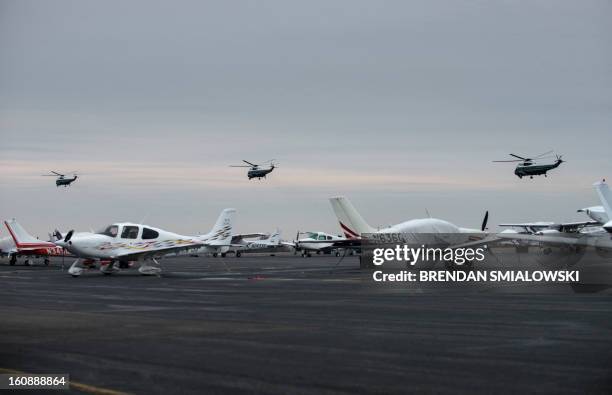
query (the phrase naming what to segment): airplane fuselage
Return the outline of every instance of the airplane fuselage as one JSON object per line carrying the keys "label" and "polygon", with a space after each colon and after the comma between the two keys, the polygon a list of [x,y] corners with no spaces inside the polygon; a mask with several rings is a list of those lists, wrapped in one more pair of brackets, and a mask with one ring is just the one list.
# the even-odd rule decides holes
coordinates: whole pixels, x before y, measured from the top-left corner
{"label": "airplane fuselage", "polygon": [[59,246],[65,248],[76,256],[82,258],[103,259],[114,260],[118,257],[131,254],[151,252],[198,243],[201,241],[189,236],[185,236],[142,225],[125,223],[109,226],[105,232],[110,228],[115,227],[114,235],[88,232],[76,233],[68,241],[60,240],[55,243]]}

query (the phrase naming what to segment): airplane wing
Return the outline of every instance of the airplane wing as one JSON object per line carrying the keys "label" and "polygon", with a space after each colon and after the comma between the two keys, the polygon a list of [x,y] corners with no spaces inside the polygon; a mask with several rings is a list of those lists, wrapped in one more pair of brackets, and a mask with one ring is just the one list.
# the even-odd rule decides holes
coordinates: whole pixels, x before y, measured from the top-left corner
{"label": "airplane wing", "polygon": [[548,228],[555,225],[555,223],[553,222],[534,222],[530,223],[510,223],[500,224],[497,226],[504,227],[513,227],[530,228],[539,229]]}
{"label": "airplane wing", "polygon": [[608,235],[596,236],[590,236],[584,235],[580,237],[572,237],[560,235],[551,236],[543,235],[506,234],[502,233],[497,235],[500,239],[521,240],[560,245],[583,246],[591,246],[601,248],[612,249],[612,240]]}
{"label": "airplane wing", "polygon": [[600,224],[595,221],[580,221],[576,222],[559,223],[549,222],[520,223],[512,223],[500,224],[497,226],[503,227],[507,227],[522,228],[528,231],[532,232],[536,232],[545,229],[552,229],[557,230],[563,232],[569,232],[576,231],[582,228],[589,226],[599,226]]}
{"label": "airplane wing", "polygon": [[232,235],[232,241],[234,242],[241,239],[251,239],[267,237],[269,236],[269,234],[263,233],[247,233],[245,234],[236,234]]}

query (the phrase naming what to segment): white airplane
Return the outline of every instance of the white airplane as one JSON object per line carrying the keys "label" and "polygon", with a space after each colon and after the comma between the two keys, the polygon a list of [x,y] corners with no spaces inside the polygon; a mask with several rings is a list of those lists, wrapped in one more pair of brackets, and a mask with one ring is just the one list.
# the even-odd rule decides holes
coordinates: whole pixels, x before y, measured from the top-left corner
{"label": "white airplane", "polygon": [[439,245],[444,245],[454,248],[482,245],[499,240],[489,236],[485,231],[488,219],[488,212],[486,212],[480,229],[462,228],[444,220],[432,218],[416,219],[407,221],[381,229],[374,228],[368,224],[346,197],[330,197],[332,207],[346,238],[334,242],[333,246],[351,249],[360,248],[362,239],[369,234],[401,234],[404,241],[412,242],[416,244],[425,244],[433,242]]}
{"label": "white airplane", "polygon": [[[225,209],[221,213],[211,231],[205,235],[189,236],[181,235],[145,225],[129,223],[116,223],[108,226],[102,231],[97,233],[69,231],[63,239],[55,242],[55,244],[69,251],[79,258],[72,265],[68,272],[75,277],[81,275],[85,268],[81,264],[81,259],[88,259],[104,261],[111,261],[108,265],[100,265],[100,271],[106,274],[110,274],[120,270],[113,265],[117,262],[142,261],[139,272],[145,275],[155,275],[161,272],[160,264],[156,259],[175,252],[197,248],[205,247],[211,251],[225,251],[230,247],[233,215],[234,216],[236,209]],[[155,264],[148,264],[149,259]]]}
{"label": "white airplane", "polygon": [[488,211],[485,215],[480,229],[461,228],[447,221],[433,218],[415,219],[407,221],[381,229],[374,228],[367,223],[346,197],[331,197],[330,202],[343,232],[348,239],[355,239],[360,238],[362,234],[398,233],[411,234],[426,233],[431,234],[435,233],[453,235],[453,241],[469,241],[466,235],[483,234],[485,230],[488,219]]}
{"label": "white airplane", "polygon": [[244,252],[269,252],[273,253],[283,249],[285,246],[281,240],[280,234],[280,230],[276,229],[268,238],[264,239],[248,240],[244,240],[243,243],[237,246],[236,255],[238,258]]}
{"label": "white airplane", "polygon": [[572,233],[589,233],[598,230],[596,229],[610,220],[603,206],[593,206],[576,210],[585,214],[593,220],[589,221],[582,221],[561,223],[547,222],[509,223],[499,224],[500,227],[508,227],[501,233],[539,234]]}
{"label": "white airplane", "polygon": [[[598,226],[593,226],[589,231],[569,232],[557,229],[548,229],[532,234],[520,234],[502,233],[498,235],[500,238],[518,240],[534,241],[563,246],[592,246],[597,248],[612,249],[612,239],[610,235],[612,232],[612,219]],[[612,218],[612,194],[607,184],[603,181],[597,182],[593,185],[602,203],[602,207],[607,218]]]}
{"label": "white airplane", "polygon": [[[335,251],[337,256],[339,255],[338,251],[338,247],[334,247],[334,243],[342,241],[343,238],[335,235],[319,231],[320,232],[298,232],[296,236],[296,240],[292,242],[284,242],[286,245],[294,248],[296,252],[301,252],[302,257],[311,257],[313,252],[317,254]],[[298,236],[305,233],[306,237],[301,238]]]}
{"label": "white airplane", "polygon": [[591,207],[583,208],[576,211],[579,212],[583,212],[592,219],[600,224],[603,224],[609,221],[610,219],[603,206],[593,206]]}

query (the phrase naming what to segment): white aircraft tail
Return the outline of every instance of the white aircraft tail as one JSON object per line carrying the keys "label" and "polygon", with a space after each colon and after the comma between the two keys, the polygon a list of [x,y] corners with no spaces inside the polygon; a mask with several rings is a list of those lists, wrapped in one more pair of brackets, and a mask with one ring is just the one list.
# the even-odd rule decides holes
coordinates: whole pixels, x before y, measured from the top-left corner
{"label": "white aircraft tail", "polygon": [[348,238],[359,238],[364,233],[372,233],[377,232],[375,228],[371,227],[357,211],[350,201],[345,197],[330,197],[330,202],[344,234]]}
{"label": "white aircraft tail", "polygon": [[220,214],[216,222],[211,231],[207,236],[207,244],[220,246],[221,245],[230,245],[232,238],[233,220],[236,210],[232,208],[228,208],[223,210]]}
{"label": "white aircraft tail", "polygon": [[268,242],[270,245],[277,246],[280,244],[280,230],[277,228],[275,232],[271,234],[268,240]]}
{"label": "white aircraft tail", "polygon": [[612,193],[609,188],[605,181],[597,182],[597,183],[593,184],[601,201],[603,207],[609,219],[612,219]]}
{"label": "white aircraft tail", "polygon": [[23,245],[34,244],[40,244],[42,241],[38,239],[28,233],[14,218],[10,220],[5,222],[5,224],[14,241],[17,246]]}

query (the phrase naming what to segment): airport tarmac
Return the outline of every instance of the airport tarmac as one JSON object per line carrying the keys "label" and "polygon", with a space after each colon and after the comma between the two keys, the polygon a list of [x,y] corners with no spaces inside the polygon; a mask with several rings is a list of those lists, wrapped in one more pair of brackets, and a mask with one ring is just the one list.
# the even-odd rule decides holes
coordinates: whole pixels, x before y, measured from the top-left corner
{"label": "airport tarmac", "polygon": [[247,256],[240,258],[183,257],[164,259],[162,277],[144,277],[133,270],[107,276],[93,270],[76,279],[61,270],[57,257],[49,267],[0,265],[0,368],[33,373],[69,373],[72,380],[85,386],[73,387],[73,392],[106,393],[110,390],[138,394],[198,393],[483,393],[539,392],[544,393],[612,393],[612,297],[611,293],[576,294],[568,287],[475,287],[400,290],[373,286],[365,279],[354,256],[339,262],[337,257]]}

